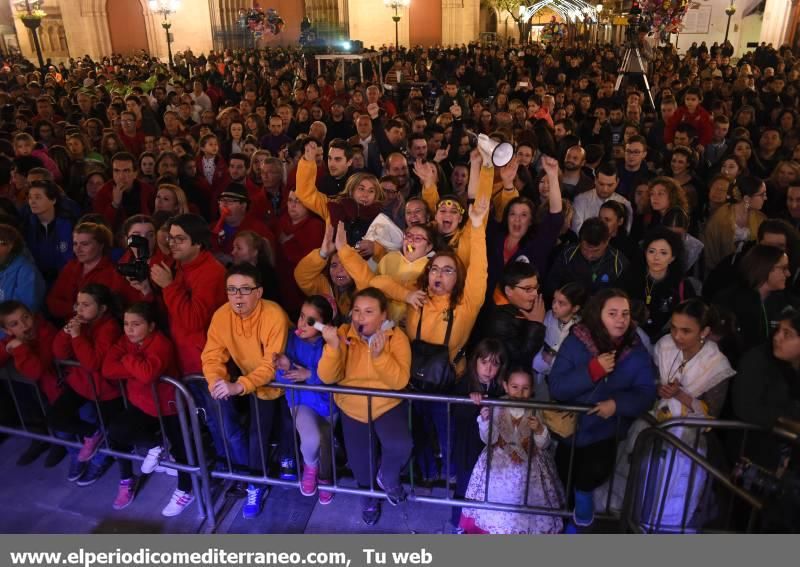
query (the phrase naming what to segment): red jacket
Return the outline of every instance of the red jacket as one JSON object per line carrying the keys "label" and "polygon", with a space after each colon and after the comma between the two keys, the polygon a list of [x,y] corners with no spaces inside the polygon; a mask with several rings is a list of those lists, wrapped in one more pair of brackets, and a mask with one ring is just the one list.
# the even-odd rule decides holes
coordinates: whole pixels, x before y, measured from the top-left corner
{"label": "red jacket", "polygon": [[281,194],[279,206],[279,210],[276,212],[272,198],[267,193],[263,186],[257,184],[249,175],[246,181],[246,186],[250,200],[248,207],[248,214],[267,224],[271,231],[276,232],[279,218],[280,212],[285,211],[288,194],[286,187],[281,187]]}
{"label": "red jacket", "polygon": [[163,289],[163,297],[169,316],[171,336],[175,344],[182,374],[202,374],[202,367],[200,357],[206,342],[206,334],[214,312],[227,301],[225,289],[225,269],[209,251],[202,251],[192,262],[179,264],[175,277],[172,283]]}
{"label": "red jacket", "polygon": [[280,289],[280,295],[284,309],[289,313],[293,315],[299,311],[305,296],[297,285],[294,275],[295,268],[301,259],[320,246],[324,236],[325,224],[320,218],[312,214],[294,226],[285,211],[279,219],[277,237],[279,244],[276,251],[276,267]]}
{"label": "red jacket", "polygon": [[689,114],[688,109],[684,106],[679,107],[675,112],[669,122],[665,125],[664,139],[667,144],[673,143],[675,131],[679,124],[685,122],[691,124],[696,130],[699,144],[705,146],[711,143],[713,136],[713,123],[711,116],[706,109],[699,105],[693,114]]}
{"label": "red jacket", "polygon": [[117,130],[117,134],[129,153],[138,158],[140,154],[144,152],[145,138],[144,132],[138,128],[134,136],[130,137],[125,134],[121,129]]}
{"label": "red jacket", "polygon": [[62,360],[76,360],[81,367],[70,367],[65,382],[76,392],[88,400],[95,400],[93,389],[97,392],[97,396],[100,401],[106,401],[118,398],[121,394],[118,384],[105,380],[101,372],[104,358],[114,344],[122,334],[120,326],[112,316],[106,314],[88,325],[82,325],[80,336],[73,338],[62,330],[57,333],[53,346],[53,352],[56,358]]}
{"label": "red jacket", "polygon": [[[176,409],[174,404],[175,390],[172,385],[159,381],[159,377],[166,376],[175,378],[179,377],[177,362],[174,355],[174,347],[171,341],[159,331],[155,331],[140,345],[133,344],[126,336],[121,337],[111,348],[104,360],[102,374],[108,380],[125,380],[126,392],[130,403],[150,416],[158,417],[160,411],[161,415],[176,415]],[[158,406],[156,406],[154,395],[158,397]]]}
{"label": "red jacket", "polygon": [[[124,222],[128,216],[122,205],[118,208],[114,208],[112,204],[113,196],[114,181],[112,180],[104,184],[98,192],[93,202],[93,211],[102,215],[113,229],[111,230],[117,230]],[[132,190],[138,187],[139,191],[139,207],[135,214],[144,214],[151,215],[156,192],[154,187],[137,179],[134,183]]]}
{"label": "red jacket", "polygon": [[58,331],[53,325],[44,319],[41,315],[37,315],[35,323],[36,338],[30,342],[24,342],[8,353],[6,349],[7,344],[14,338],[10,335],[0,340],[0,366],[4,366],[12,357],[17,372],[24,377],[36,383],[44,394],[48,402],[52,405],[61,394],[62,390],[55,370],[54,359],[52,350],[54,339]]}
{"label": "red jacket", "polygon": [[120,295],[125,303],[132,301],[141,300],[141,295],[129,285],[125,279],[118,273],[114,265],[108,257],[103,257],[97,265],[87,274],[83,274],[83,265],[74,258],[65,265],[47,296],[46,301],[49,312],[56,319],[65,320],[70,319],[74,311],[74,304],[79,290],[88,284],[93,283],[102,284],[110,288],[112,292]]}

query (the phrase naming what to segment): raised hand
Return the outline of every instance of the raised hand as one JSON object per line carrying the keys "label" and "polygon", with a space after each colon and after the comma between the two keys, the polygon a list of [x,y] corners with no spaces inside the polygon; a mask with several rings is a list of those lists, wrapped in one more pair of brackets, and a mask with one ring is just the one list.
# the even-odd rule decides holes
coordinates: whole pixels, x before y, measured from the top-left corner
{"label": "raised hand", "polygon": [[500,176],[503,182],[503,187],[508,188],[512,187],[518,171],[519,163],[519,158],[515,155],[506,166],[500,168]]}
{"label": "raised hand", "polygon": [[326,258],[331,256],[332,254],[336,252],[336,247],[333,240],[334,230],[332,224],[326,224],[326,228],[323,240],[320,249],[322,253]]}
{"label": "raised hand", "polygon": [[480,199],[475,201],[469,208],[469,214],[473,227],[477,228],[481,226],[485,217],[489,210],[489,199],[485,196]]}
{"label": "raised hand", "polygon": [[414,172],[420,179],[424,187],[431,187],[436,185],[437,175],[437,170],[435,165],[431,163],[424,163],[421,159],[417,159],[414,164]]}
{"label": "raised hand", "polygon": [[343,221],[339,221],[336,232],[335,243],[335,247],[337,251],[341,251],[343,248],[348,247],[346,230]]}
{"label": "raised hand", "polygon": [[316,163],[316,159],[318,147],[317,143],[312,140],[307,142],[304,148],[304,153],[303,158],[307,161],[312,163]]}

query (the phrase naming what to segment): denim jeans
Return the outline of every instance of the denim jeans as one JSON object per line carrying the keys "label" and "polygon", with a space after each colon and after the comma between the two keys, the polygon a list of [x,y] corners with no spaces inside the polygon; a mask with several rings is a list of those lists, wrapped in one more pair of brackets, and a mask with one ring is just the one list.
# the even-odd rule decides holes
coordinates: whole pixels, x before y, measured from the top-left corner
{"label": "denim jeans", "polygon": [[[240,423],[240,414],[231,399],[223,400],[214,400],[211,396],[206,382],[193,380],[188,382],[189,389],[193,396],[198,407],[203,409],[205,416],[205,421],[212,438],[218,461],[227,463],[227,457],[229,453],[232,467],[240,472],[247,469],[249,459],[248,440],[247,432]],[[228,450],[224,449],[227,444]]]}

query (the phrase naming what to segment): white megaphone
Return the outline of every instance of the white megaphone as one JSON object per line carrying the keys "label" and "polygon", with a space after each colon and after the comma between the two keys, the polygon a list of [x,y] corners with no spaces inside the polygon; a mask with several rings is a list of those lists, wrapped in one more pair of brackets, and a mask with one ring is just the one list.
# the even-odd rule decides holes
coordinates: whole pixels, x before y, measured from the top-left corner
{"label": "white megaphone", "polygon": [[485,134],[478,135],[478,148],[483,158],[484,166],[488,167],[490,163],[497,167],[502,167],[508,164],[514,156],[514,149],[511,143],[504,142],[499,142],[490,138]]}

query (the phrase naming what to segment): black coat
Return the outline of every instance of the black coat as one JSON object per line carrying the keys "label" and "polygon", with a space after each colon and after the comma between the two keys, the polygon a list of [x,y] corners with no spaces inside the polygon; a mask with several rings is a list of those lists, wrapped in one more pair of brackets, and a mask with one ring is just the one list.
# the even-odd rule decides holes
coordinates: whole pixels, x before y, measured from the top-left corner
{"label": "black coat", "polygon": [[511,304],[492,306],[485,310],[479,330],[480,338],[495,338],[501,341],[507,348],[510,356],[511,366],[520,365],[530,369],[534,355],[541,349],[544,342],[545,327],[542,323],[529,321],[521,316],[519,309]]}
{"label": "black coat", "polygon": [[[780,416],[800,421],[800,375],[788,364],[778,360],[772,354],[771,344],[764,344],[747,352],[742,358],[738,373],[733,380],[732,389],[732,405],[735,418],[768,428],[775,427]],[[757,434],[748,444],[748,456],[763,466],[774,467],[777,463],[778,446],[773,436]]]}

